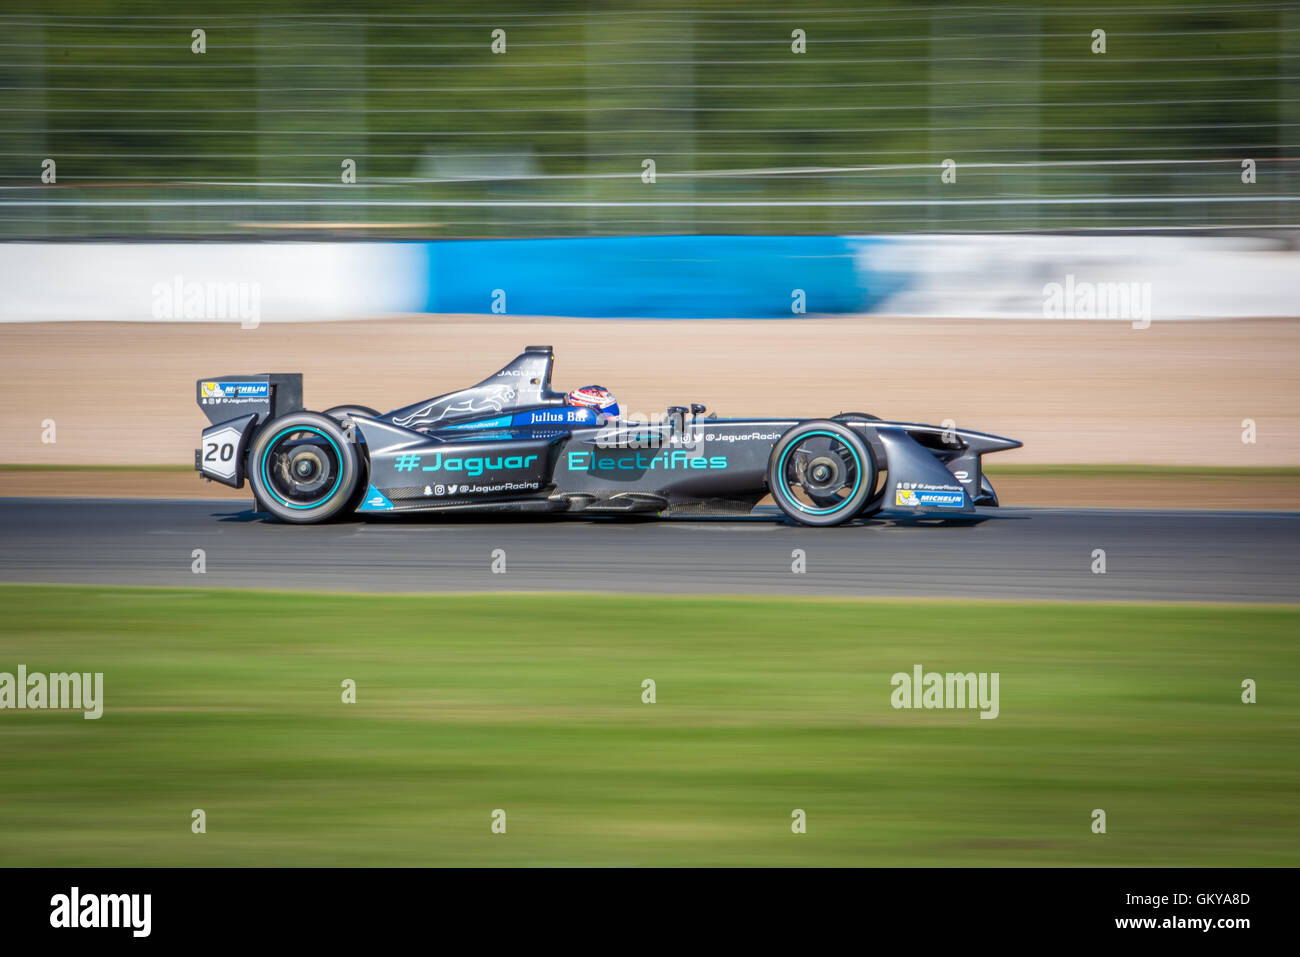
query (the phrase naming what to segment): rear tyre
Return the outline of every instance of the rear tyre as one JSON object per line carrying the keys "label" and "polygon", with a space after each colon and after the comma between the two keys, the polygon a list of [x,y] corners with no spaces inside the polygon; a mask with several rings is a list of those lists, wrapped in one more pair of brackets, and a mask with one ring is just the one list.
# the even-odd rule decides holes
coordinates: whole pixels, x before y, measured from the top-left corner
{"label": "rear tyre", "polygon": [[378,411],[362,405],[341,405],[326,410],[324,414],[340,421],[344,418],[351,415],[356,414],[362,415],[371,418],[377,418],[381,415]]}
{"label": "rear tyre", "polygon": [[272,420],[261,430],[249,454],[250,483],[259,506],[284,522],[303,524],[323,522],[343,512],[353,497],[361,478],[362,468],[357,449],[334,418],[320,413],[296,412]]}
{"label": "rear tyre", "polygon": [[[342,405],[327,409],[324,413],[340,422],[349,438],[356,442],[358,434],[350,418],[354,415],[360,415],[370,418],[379,418],[381,414],[377,410],[361,405]],[[361,472],[355,492],[343,510],[349,514],[356,510],[369,492],[369,466],[368,455],[364,447],[364,439],[357,444],[360,451],[361,465]]]}
{"label": "rear tyre", "polygon": [[777,505],[791,519],[802,524],[821,527],[836,525],[851,519],[861,511],[871,496],[876,478],[876,467],[874,457],[868,445],[849,427],[831,420],[811,420],[797,425],[785,433],[774,446],[770,457],[767,477],[769,489]]}

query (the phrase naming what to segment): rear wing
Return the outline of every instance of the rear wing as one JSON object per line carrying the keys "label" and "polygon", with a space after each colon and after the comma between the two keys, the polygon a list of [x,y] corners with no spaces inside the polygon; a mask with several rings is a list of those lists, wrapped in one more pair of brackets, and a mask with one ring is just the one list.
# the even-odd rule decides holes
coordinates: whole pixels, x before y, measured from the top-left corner
{"label": "rear wing", "polygon": [[247,450],[259,428],[272,419],[303,408],[301,373],[217,376],[196,380],[196,400],[211,424],[203,430],[201,447],[195,450],[194,468],[205,478],[238,488],[244,483]]}
{"label": "rear wing", "polygon": [[217,376],[196,380],[196,400],[211,424],[215,425],[251,413],[258,414],[260,422],[302,409],[302,373],[280,374],[266,374]]}

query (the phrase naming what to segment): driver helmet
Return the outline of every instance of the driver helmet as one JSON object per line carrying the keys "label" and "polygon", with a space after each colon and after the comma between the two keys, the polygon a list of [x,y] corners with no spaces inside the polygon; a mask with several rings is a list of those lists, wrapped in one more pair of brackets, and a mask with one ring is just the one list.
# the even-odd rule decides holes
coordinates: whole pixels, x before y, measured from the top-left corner
{"label": "driver helmet", "polygon": [[567,396],[567,402],[571,405],[589,407],[611,418],[617,418],[620,413],[619,407],[616,399],[612,392],[602,386],[596,385],[588,385],[569,392]]}

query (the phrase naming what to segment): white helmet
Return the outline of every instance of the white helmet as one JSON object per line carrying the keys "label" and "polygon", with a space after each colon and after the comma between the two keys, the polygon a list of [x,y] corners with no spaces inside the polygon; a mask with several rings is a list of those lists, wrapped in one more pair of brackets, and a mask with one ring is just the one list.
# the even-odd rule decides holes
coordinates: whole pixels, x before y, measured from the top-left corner
{"label": "white helmet", "polygon": [[611,418],[617,418],[620,413],[618,403],[612,392],[602,386],[594,385],[588,385],[572,391],[567,395],[567,402],[571,405],[589,407]]}

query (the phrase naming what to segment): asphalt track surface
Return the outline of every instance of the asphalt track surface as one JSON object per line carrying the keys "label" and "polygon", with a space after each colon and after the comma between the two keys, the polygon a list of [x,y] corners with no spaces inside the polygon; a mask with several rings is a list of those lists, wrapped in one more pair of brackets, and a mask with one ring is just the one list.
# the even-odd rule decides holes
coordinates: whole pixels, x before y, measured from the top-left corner
{"label": "asphalt track surface", "polygon": [[[576,518],[386,517],[319,526],[280,525],[237,501],[17,499],[0,499],[0,581],[180,586],[277,588],[367,592],[561,591],[1130,600],[1296,602],[1300,593],[1300,512],[1093,510],[1010,508],[983,510],[975,517],[946,519],[883,517],[830,529],[806,528],[768,518],[722,521],[668,521]],[[806,573],[791,572],[795,548],[805,553]],[[1093,573],[1095,549],[1105,549],[1106,573]],[[193,572],[194,549],[203,549],[206,572]],[[493,573],[493,552],[504,552],[505,573]]]}

